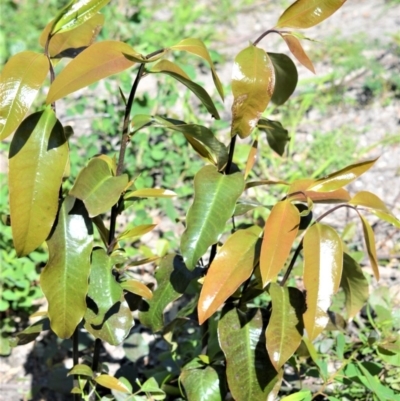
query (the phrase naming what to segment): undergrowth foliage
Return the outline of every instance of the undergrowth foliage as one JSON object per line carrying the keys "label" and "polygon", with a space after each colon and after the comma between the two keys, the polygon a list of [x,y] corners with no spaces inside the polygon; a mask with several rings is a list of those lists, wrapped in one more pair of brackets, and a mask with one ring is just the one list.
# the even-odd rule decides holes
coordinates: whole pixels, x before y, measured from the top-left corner
{"label": "undergrowth foliage", "polygon": [[[269,34],[279,35],[299,62],[314,73],[314,66],[301,45],[302,34],[291,29],[304,29],[317,25],[339,9],[346,0],[296,1],[282,13],[276,24],[238,53],[234,61],[231,86],[233,97],[230,144],[221,142],[210,127],[185,122],[162,115],[130,115],[141,79],[150,74],[166,74],[187,87],[215,120],[220,118],[216,105],[205,89],[190,78],[179,65],[167,58],[177,50],[201,58],[208,67],[219,96],[224,99],[223,87],[208,51],[201,39],[187,38],[172,46],[143,55],[126,43],[110,40],[94,42],[105,20],[99,11],[110,2],[106,0],[77,0],[70,3],[46,26],[40,38],[44,53],[25,51],[10,58],[1,73],[0,134],[1,140],[14,133],[9,150],[9,184],[10,218],[15,251],[19,257],[30,255],[46,241],[49,258],[40,275],[40,286],[48,302],[48,311],[33,316],[40,319],[11,340],[13,347],[33,341],[44,330],[51,330],[61,339],[73,338],[73,392],[75,399],[158,400],[166,399],[223,400],[229,395],[235,400],[269,400],[293,392],[285,400],[311,400],[329,392],[326,387],[336,379],[325,370],[312,342],[339,318],[329,311],[333,297],[341,287],[345,292],[346,320],[353,319],[368,299],[368,283],[358,262],[353,258],[336,229],[324,223],[324,217],[344,207],[360,217],[369,259],[375,278],[380,279],[373,231],[364,213],[371,213],[400,228],[400,223],[377,196],[367,191],[351,194],[344,187],[374,165],[376,160],[361,161],[320,179],[305,178],[290,182],[262,177],[252,181],[248,178],[257,159],[258,131],[266,132],[269,146],[282,157],[289,139],[287,130],[279,122],[262,117],[269,103],[284,104],[295,90],[298,78],[295,64],[286,54],[266,52],[260,45]],[[132,262],[121,245],[121,241],[137,239],[154,229],[154,224],[141,225],[117,233],[117,218],[128,208],[155,197],[174,198],[173,188],[138,188],[125,163],[125,153],[132,137],[141,130],[149,134],[159,126],[183,136],[206,164],[193,177],[194,197],[186,216],[179,252]],[[63,184],[70,175],[69,142],[74,130],[57,119],[56,102],[81,88],[135,66],[130,95],[120,94],[125,109],[118,155],[101,154],[93,157],[74,179],[72,188],[67,190]],[[169,343],[177,369],[137,378],[135,383],[109,375],[98,359],[101,342],[117,345],[124,342],[135,323],[159,334]],[[317,391],[281,388],[285,368],[300,351],[311,356],[325,384]],[[287,188],[285,197],[276,200],[265,223],[237,225],[238,217],[261,205],[249,200],[248,191],[255,186],[281,185]],[[352,356],[338,370],[352,366],[353,375],[363,377],[365,388],[380,399],[392,400],[395,395],[360,363],[350,363]],[[180,350],[176,333],[184,324],[190,324],[201,340],[200,351],[188,358]],[[243,173],[233,162],[236,141],[252,137],[252,145]],[[137,267],[152,262],[157,264],[155,289],[132,277]],[[78,350],[79,337],[84,330],[94,338],[93,356],[89,361],[80,357]],[[43,109],[25,117],[48,74],[51,82]],[[165,322],[164,313],[167,306],[183,297],[189,301],[170,322]],[[302,288],[288,285],[300,255],[303,259]],[[313,214],[314,203],[335,204],[319,217]],[[379,346],[391,353],[398,338],[383,338]],[[72,59],[56,77],[53,66],[64,56]],[[255,302],[262,294],[268,294],[268,305]]]}

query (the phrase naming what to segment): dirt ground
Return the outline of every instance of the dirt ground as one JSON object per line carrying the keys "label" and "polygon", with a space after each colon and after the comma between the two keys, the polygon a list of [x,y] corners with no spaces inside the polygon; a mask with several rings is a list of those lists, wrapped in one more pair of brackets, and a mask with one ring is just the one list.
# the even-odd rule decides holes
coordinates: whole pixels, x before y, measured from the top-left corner
{"label": "dirt ground", "polygon": [[[14,349],[10,357],[0,359],[0,401],[28,400],[32,388],[50,387],[55,391],[60,390],[57,378],[63,376],[71,366],[70,359],[67,366],[63,366],[63,344],[57,343],[55,339],[50,337],[45,339],[48,349],[37,343],[33,343]],[[387,104],[378,99],[364,104],[359,103],[352,107],[332,108],[322,117],[317,109],[310,111],[297,128],[305,138],[317,123],[320,130],[326,131],[350,124],[359,135],[359,145],[365,147],[379,143],[386,137],[400,134],[400,98],[394,98]],[[307,36],[323,40],[331,35],[339,35],[345,38],[363,32],[370,39],[378,39],[384,42],[389,42],[391,36],[400,31],[400,4],[391,4],[383,0],[355,0],[347,2],[339,12],[319,26],[307,31]],[[365,158],[379,157],[375,167],[362,176],[350,189],[352,191],[367,190],[375,193],[383,199],[396,216],[400,218],[400,141],[386,145],[375,145]],[[265,30],[273,26],[279,15],[280,10],[265,0],[243,9],[234,22],[217,27],[221,39],[214,45],[231,60],[236,53]],[[377,222],[374,227],[378,243],[378,257],[389,262],[382,270],[382,279],[380,285],[390,286],[400,305],[400,260],[399,233],[387,224]],[[400,58],[389,50],[374,50],[368,55],[380,60],[387,70],[395,70],[400,76]],[[359,71],[346,84],[346,90],[357,96],[362,92],[362,79],[369,71]],[[52,391],[38,392],[34,400],[44,400],[53,401],[68,399]],[[218,71],[223,81],[231,77],[231,62]],[[315,62],[317,74],[322,74],[330,70],[329,63],[321,63]],[[118,360],[120,353],[119,348],[107,347],[108,353]],[[231,96],[225,100],[226,107],[225,116],[230,114]],[[300,79],[311,76],[304,68],[299,68]],[[40,365],[43,361],[48,362],[47,366]],[[274,50],[284,50],[282,47]]]}

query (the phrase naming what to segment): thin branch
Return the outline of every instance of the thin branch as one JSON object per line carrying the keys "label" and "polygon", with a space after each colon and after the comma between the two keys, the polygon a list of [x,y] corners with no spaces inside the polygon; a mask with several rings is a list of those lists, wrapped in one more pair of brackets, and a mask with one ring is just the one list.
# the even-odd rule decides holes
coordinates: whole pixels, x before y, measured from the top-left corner
{"label": "thin branch", "polygon": [[[55,78],[55,73],[54,68],[52,64],[49,52],[49,47],[50,41],[53,36],[54,35],[49,34],[47,39],[46,41],[44,53],[45,54],[47,58],[49,63],[50,77],[50,85],[54,82]],[[56,107],[55,102],[52,102],[51,104],[52,110],[53,108],[54,113],[56,113]]]}
{"label": "thin branch", "polygon": [[274,29],[270,29],[261,34],[253,43],[254,47],[255,46],[265,37],[269,34],[272,33],[276,33],[280,35],[284,32],[283,31],[279,31]]}
{"label": "thin branch", "polygon": [[303,248],[303,239],[302,239],[295,251],[293,255],[292,259],[289,265],[283,278],[280,283],[280,286],[283,287],[286,283],[289,277],[297,259],[300,253]]}
{"label": "thin branch", "polygon": [[232,137],[230,144],[229,152],[228,156],[228,160],[226,165],[224,171],[226,174],[230,174],[231,169],[233,160],[233,158],[235,147],[237,135],[236,135]]}
{"label": "thin branch", "polygon": [[[300,242],[295,252],[283,278],[280,284],[280,286],[284,286],[286,283],[289,277],[297,259],[300,253],[303,248],[303,242],[304,236],[303,238]],[[329,210],[320,216],[315,220],[312,225],[313,225],[319,222],[324,218],[335,211],[343,207],[346,207],[352,209],[357,210],[354,206],[346,204],[341,204]]]}
{"label": "thin branch", "polygon": [[124,162],[127,145],[130,139],[129,134],[130,115],[138,86],[143,74],[145,65],[143,62],[140,66],[136,77],[130,93],[125,110],[122,133],[122,138],[120,150],[119,154],[119,158],[116,172],[116,176],[121,175],[124,167]]}
{"label": "thin branch", "polygon": [[[73,365],[74,367],[79,364],[79,327],[76,327],[76,328],[73,335]],[[78,380],[74,375],[74,382],[73,380],[74,387],[78,387]],[[79,401],[80,399],[80,395],[78,394],[74,394],[74,401]]]}

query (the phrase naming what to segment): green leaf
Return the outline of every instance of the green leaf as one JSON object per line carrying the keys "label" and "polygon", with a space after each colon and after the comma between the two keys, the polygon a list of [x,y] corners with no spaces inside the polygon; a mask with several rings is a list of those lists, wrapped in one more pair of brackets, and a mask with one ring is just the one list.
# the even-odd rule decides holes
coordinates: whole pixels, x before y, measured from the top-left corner
{"label": "green leaf", "polygon": [[[48,51],[50,57],[55,58],[69,57],[73,58],[85,48],[92,44],[104,24],[104,16],[99,13],[95,14],[81,25],[71,30],[62,33],[56,34],[50,40]],[[45,48],[48,37],[55,20],[49,22],[43,31],[40,37],[39,42],[42,47]]]}
{"label": "green leaf", "polygon": [[316,223],[309,228],[306,233],[303,240],[304,248],[304,286],[306,290],[306,301],[307,309],[303,316],[304,324],[309,338],[311,342],[323,331],[329,320],[327,311],[331,303],[331,298],[338,290],[342,274],[343,262],[343,256],[342,243],[340,237],[334,229],[326,225],[320,223]]}
{"label": "green leaf", "polygon": [[140,296],[144,298],[149,300],[152,299],[153,295],[152,291],[144,284],[142,282],[135,280],[131,279],[131,280],[124,281],[120,283],[120,286],[125,290],[132,293]]}
{"label": "green leaf", "polygon": [[286,144],[289,142],[290,138],[288,134],[288,130],[285,129],[280,122],[261,118],[258,123],[257,128],[267,133],[267,140],[269,145],[275,152],[281,156],[283,156],[285,149]]}
{"label": "green leaf", "polygon": [[91,266],[90,272],[88,296],[91,300],[95,302],[97,309],[95,312],[95,317],[91,317],[90,321],[86,316],[85,320],[93,325],[99,325],[104,321],[106,313],[119,301],[123,293],[122,289],[115,279],[115,278],[112,272],[112,263],[111,259],[107,254],[104,249],[99,248],[92,251]]}
{"label": "green leaf", "polygon": [[357,365],[361,372],[364,380],[362,380],[362,383],[375,394],[380,401],[392,401],[398,398],[392,390],[381,383],[381,381],[377,375],[372,375],[365,366],[365,362],[364,364],[357,361]]}
{"label": "green leaf", "polygon": [[154,64],[149,71],[151,73],[163,73],[168,75],[174,78],[183,84],[194,93],[206,108],[212,116],[216,119],[220,119],[218,112],[212,100],[206,91],[199,85],[190,80],[189,76],[177,65],[169,60],[163,59]]}
{"label": "green leaf", "polygon": [[245,230],[239,230],[230,236],[225,243],[220,249],[208,270],[203,285],[198,303],[198,310],[199,324],[201,324],[211,316],[240,286],[244,282],[251,276],[253,270],[259,259],[260,243],[259,237],[262,229],[258,226],[254,226]]}
{"label": "green leaf", "polygon": [[214,65],[207,49],[203,42],[201,40],[194,38],[189,38],[181,41],[177,44],[170,47],[170,49],[174,50],[178,50],[185,51],[194,55],[198,56],[204,60],[207,61],[211,69],[213,81],[220,95],[222,100],[224,100],[224,94],[222,85],[218,76],[215,69]]}
{"label": "green leaf", "polygon": [[232,91],[234,98],[232,109],[232,121],[231,136],[238,134],[241,138],[245,138],[250,135],[256,126],[262,114],[265,110],[271,98],[274,91],[275,81],[275,74],[273,65],[267,53],[263,50],[253,45],[250,45],[236,56],[234,63],[232,77]]}
{"label": "green leaf", "polygon": [[125,174],[115,177],[112,173],[108,164],[98,156],[89,161],[88,165],[82,169],[78,176],[74,185],[70,191],[70,195],[74,196],[83,201],[89,213],[90,217],[96,216],[109,210],[112,206],[116,204],[121,195],[128,183],[128,176]]}
{"label": "green leaf", "polygon": [[244,187],[244,176],[240,173],[236,173],[229,175],[223,175],[218,173],[217,169],[213,166],[204,166],[196,175],[194,179],[194,201],[187,214],[186,227],[181,239],[181,251],[188,269],[193,270],[199,260],[211,245],[215,244],[224,230],[226,222],[233,214],[237,200],[243,191]]}
{"label": "green leaf", "polygon": [[112,376],[104,374],[102,374],[94,379],[98,384],[104,387],[112,390],[116,390],[125,393],[130,393],[129,389],[123,384],[123,382]]}
{"label": "green leaf", "polygon": [[272,97],[271,99],[275,104],[280,105],[284,104],[292,94],[297,86],[298,76],[297,69],[295,65],[291,59],[284,54],[276,53],[270,53],[269,51],[268,55],[273,65],[275,74],[275,84]]}
{"label": "green leaf", "polygon": [[290,395],[282,398],[281,401],[311,401],[312,397],[311,399],[312,393],[308,390],[303,390],[298,392],[297,392]]}
{"label": "green leaf", "polygon": [[386,206],[381,199],[374,194],[370,192],[366,191],[360,191],[348,202],[350,205],[367,207],[375,214],[380,218],[394,225],[398,228],[400,228],[400,222]]}
{"label": "green leaf", "polygon": [[[186,138],[193,148],[203,157],[207,158],[212,163],[218,166],[219,171],[226,165],[228,158],[228,152],[226,146],[215,137],[211,130],[203,126],[195,124],[186,124],[183,122],[169,119],[165,119],[157,116],[154,119],[155,123],[160,126],[180,132],[185,135]],[[209,149],[213,157],[207,157],[207,155],[202,154],[198,147],[191,139],[192,139],[203,145]]]}
{"label": "green leaf", "polygon": [[165,256],[161,261],[159,267],[154,274],[157,281],[157,287],[153,294],[152,299],[147,301],[148,307],[145,305],[139,316],[140,322],[145,326],[151,328],[153,332],[160,331],[164,326],[163,313],[168,304],[181,297],[192,279],[196,277],[198,273],[188,271],[181,258],[174,254]]}
{"label": "green leaf", "polygon": [[60,13],[58,17],[56,17],[56,22],[51,30],[51,35],[58,33],[64,32],[78,27],[90,19],[102,8],[109,3],[110,0],[77,0],[69,3]]}
{"label": "green leaf", "polygon": [[172,191],[167,189],[157,188],[141,188],[143,189],[138,189],[133,191],[127,192],[125,196],[124,195],[124,199],[127,199],[135,197],[140,198],[147,198],[151,197],[160,198],[170,198],[175,197],[178,195],[176,193]]}
{"label": "green leaf", "polygon": [[227,367],[226,371],[228,383],[232,396],[235,401],[245,401],[266,400],[269,393],[273,390],[274,386],[278,380],[277,374],[269,359],[266,349],[263,320],[260,310],[256,309],[250,309],[246,314],[237,309],[233,309],[223,314],[218,325],[218,337],[221,348],[225,354]]}
{"label": "green leaf", "polygon": [[44,318],[33,324],[29,326],[21,332],[17,333],[16,335],[9,339],[9,343],[11,347],[14,347],[27,344],[35,340],[40,335],[42,331],[50,330],[50,323],[48,318]]}
{"label": "green leaf", "polygon": [[130,239],[131,242],[135,239],[139,238],[143,235],[153,230],[156,225],[157,224],[146,224],[144,225],[140,225],[133,228],[125,231],[119,235],[118,236],[117,238],[119,242],[119,240],[123,240]]}
{"label": "green leaf", "polygon": [[221,393],[222,383],[216,370],[212,366],[208,366],[204,369],[197,369],[185,370],[181,373],[180,378],[186,393],[188,401],[222,401],[225,399],[225,395]]}
{"label": "green leaf", "polygon": [[372,159],[374,160],[370,160],[353,164],[342,169],[323,178],[317,180],[313,183],[306,189],[320,192],[332,191],[337,190],[348,184],[360,176],[369,169],[373,166],[377,159]]}
{"label": "green leaf", "polygon": [[10,209],[14,245],[18,256],[27,255],[43,243],[48,236],[55,220],[58,208],[58,198],[64,170],[68,159],[68,147],[62,126],[51,109],[47,107],[45,110],[33,114],[24,120],[16,132],[11,142],[9,154],[9,175]]}
{"label": "green leaf", "polygon": [[55,79],[50,88],[46,101],[49,104],[69,94],[86,87],[104,78],[123,71],[132,66],[134,62],[128,60],[123,53],[136,53],[128,44],[116,41],[101,41],[93,44],[83,51],[66,66]]}
{"label": "green leaf", "polygon": [[305,305],[303,293],[295,287],[282,287],[275,283],[270,283],[269,293],[271,297],[272,305],[272,314],[266,332],[266,345],[269,357],[271,362],[278,372],[281,368],[294,353],[300,345],[304,329],[302,315],[305,309]]}
{"label": "green leaf", "polygon": [[369,287],[368,282],[364,275],[360,266],[351,256],[344,252],[343,266],[343,270],[340,285],[343,289],[345,294],[347,315],[348,319],[352,319],[362,308],[368,299],[369,293]]}
{"label": "green leaf", "polygon": [[289,7],[288,7],[280,17],[276,26],[279,28],[286,27],[303,29],[315,26],[330,16],[340,8],[344,4],[346,0],[297,0]]}
{"label": "green leaf", "polygon": [[95,324],[89,323],[96,318],[96,313],[89,308],[88,307],[85,316],[85,329],[96,338],[98,338],[114,346],[121,344],[128,335],[134,323],[131,311],[126,300],[122,297],[119,302],[118,302],[108,311],[102,324]]}
{"label": "green leaf", "polygon": [[276,277],[284,265],[290,253],[294,241],[298,232],[300,221],[300,215],[298,210],[290,201],[286,200],[277,203],[272,209],[265,224],[263,240],[260,259],[260,269],[263,287]]}
{"label": "green leaf", "polygon": [[87,365],[83,364],[77,364],[68,372],[67,376],[74,375],[80,375],[87,376],[92,378],[94,374],[93,373],[92,369]]}
{"label": "green leaf", "polygon": [[47,243],[49,251],[49,260],[42,272],[40,278],[40,285],[49,304],[48,313],[51,324],[51,329],[61,338],[67,338],[71,337],[75,329],[84,316],[86,309],[86,295],[88,291],[88,281],[90,269],[90,257],[92,249],[93,233],[92,224],[82,203],[72,197],[67,197],[62,204],[55,229]]}
{"label": "green leaf", "polygon": [[165,397],[165,393],[164,391],[160,389],[159,385],[155,379],[154,377],[151,377],[145,381],[141,387],[141,391],[146,393],[150,393],[151,394],[153,399],[156,400],[163,400]]}
{"label": "green leaf", "polygon": [[289,48],[291,52],[301,64],[315,74],[315,70],[313,65],[311,61],[305,52],[301,44],[301,43],[297,37],[290,33],[285,33],[287,34],[281,34],[282,37],[285,41]]}
{"label": "green leaf", "polygon": [[1,72],[0,79],[0,140],[3,140],[15,131],[25,116],[33,102],[47,75],[49,70],[49,62],[47,58],[44,54],[37,53],[30,51],[25,51],[12,56],[8,61]]}

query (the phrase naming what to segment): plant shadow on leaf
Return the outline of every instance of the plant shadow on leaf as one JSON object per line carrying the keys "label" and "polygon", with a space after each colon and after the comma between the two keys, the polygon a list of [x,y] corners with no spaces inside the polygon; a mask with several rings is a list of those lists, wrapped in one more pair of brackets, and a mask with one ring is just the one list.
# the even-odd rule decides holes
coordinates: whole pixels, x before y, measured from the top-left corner
{"label": "plant shadow on leaf", "polygon": [[25,120],[24,131],[19,135],[13,135],[19,140],[13,140],[11,143],[9,153],[9,159],[15,156],[24,146],[28,141],[35,128],[39,121],[41,117],[41,113],[35,113]]}
{"label": "plant shadow on leaf", "polygon": [[84,218],[84,222],[87,229],[88,235],[93,235],[93,228],[92,221],[89,217],[88,213],[82,201],[78,199],[76,199],[74,205],[68,214],[71,215],[78,215],[83,217]]}
{"label": "plant shadow on leaf", "polygon": [[[98,325],[95,325],[91,324],[94,330],[101,330],[105,322],[114,315],[117,315],[119,311],[121,306],[121,302],[119,301],[111,307],[106,313],[104,317],[104,319],[102,323]],[[92,303],[96,305],[96,308],[94,309],[98,309],[97,306],[88,296],[87,299],[90,299],[93,302],[88,302],[92,305]],[[92,308],[93,312],[95,312]]]}

